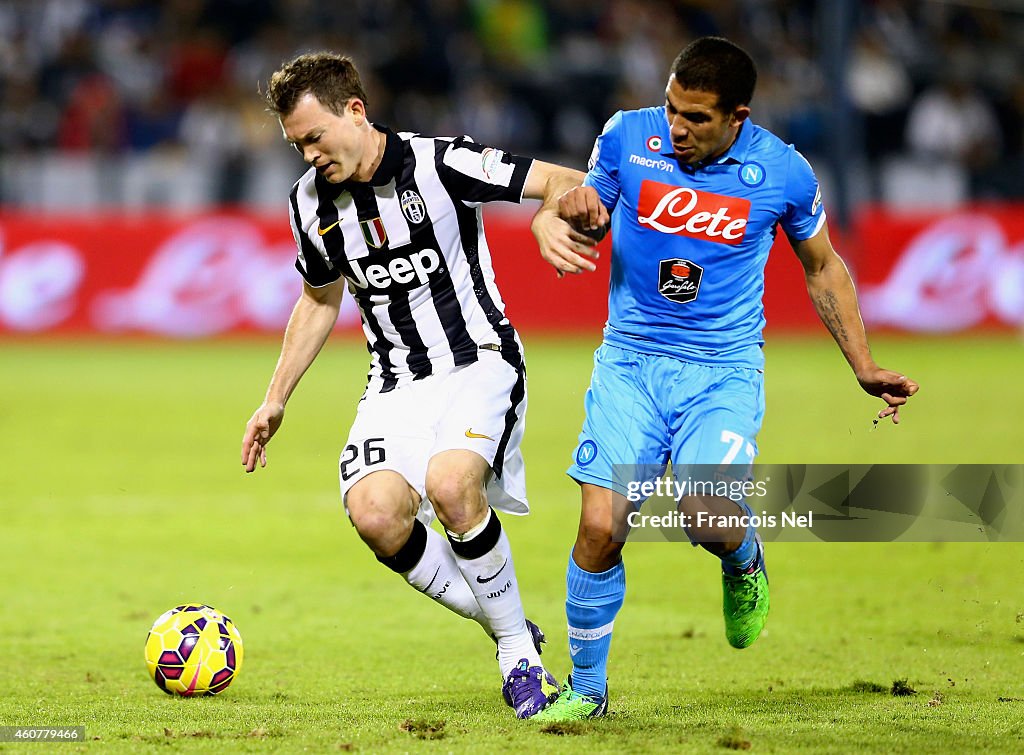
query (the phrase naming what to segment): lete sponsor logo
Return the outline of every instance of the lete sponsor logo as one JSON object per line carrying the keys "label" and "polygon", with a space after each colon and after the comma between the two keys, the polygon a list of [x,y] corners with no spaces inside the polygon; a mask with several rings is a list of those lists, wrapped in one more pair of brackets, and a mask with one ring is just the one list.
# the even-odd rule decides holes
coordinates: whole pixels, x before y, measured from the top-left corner
{"label": "lete sponsor logo", "polygon": [[746,199],[700,191],[692,188],[669,185],[645,179],[641,185],[638,207],[638,223],[665,234],[681,235],[704,240],[731,245],[739,244],[744,236],[750,210],[750,202]]}
{"label": "lete sponsor logo", "polygon": [[894,326],[902,329],[933,332],[962,330],[978,325],[991,318],[1016,326],[1024,324],[1024,240],[1011,244],[1004,229],[996,219],[980,214],[962,214],[933,223],[913,237],[895,257],[897,261],[882,284],[861,286],[861,308],[868,324]]}
{"label": "lete sponsor logo", "polygon": [[78,290],[84,276],[85,266],[78,251],[69,245],[58,241],[37,241],[10,251],[4,249],[3,237],[0,235],[0,323],[14,330],[31,332],[45,330],[60,324],[74,312]]}
{"label": "lete sponsor logo", "polygon": [[[133,285],[129,289],[100,292],[91,303],[90,318],[97,329],[103,331],[137,330],[178,337],[192,337],[216,334],[248,324],[261,329],[276,330],[285,325],[300,290],[293,265],[295,249],[290,241],[268,247],[257,225],[244,219],[232,217],[208,217],[188,225],[162,243],[153,253]],[[346,321],[359,320],[353,302],[345,316]]]}

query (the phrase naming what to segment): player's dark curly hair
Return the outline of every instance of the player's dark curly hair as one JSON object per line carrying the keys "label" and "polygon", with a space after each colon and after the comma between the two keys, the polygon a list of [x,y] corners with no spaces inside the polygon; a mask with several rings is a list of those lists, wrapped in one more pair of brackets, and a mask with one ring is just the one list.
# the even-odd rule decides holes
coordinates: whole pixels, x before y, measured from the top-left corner
{"label": "player's dark curly hair", "polygon": [[703,37],[697,39],[685,47],[672,64],[672,74],[683,89],[714,93],[718,95],[718,110],[730,114],[737,106],[750,104],[758,76],[755,65],[749,54],[733,42],[721,37]]}
{"label": "player's dark curly hair", "polygon": [[318,52],[301,55],[285,64],[270,77],[265,96],[269,109],[279,117],[286,117],[293,111],[299,99],[307,93],[312,93],[322,105],[336,115],[342,115],[349,100],[357,98],[367,105],[367,97],[357,69],[350,57],[328,52]]}

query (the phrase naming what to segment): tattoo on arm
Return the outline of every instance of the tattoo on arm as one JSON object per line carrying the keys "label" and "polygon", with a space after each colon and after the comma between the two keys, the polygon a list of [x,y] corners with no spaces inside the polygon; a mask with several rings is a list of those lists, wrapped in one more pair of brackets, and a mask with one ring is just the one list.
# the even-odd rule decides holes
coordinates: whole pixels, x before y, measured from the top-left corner
{"label": "tattoo on arm", "polygon": [[814,296],[814,303],[821,318],[838,343],[848,343],[849,337],[840,310],[838,299],[832,289],[827,289]]}

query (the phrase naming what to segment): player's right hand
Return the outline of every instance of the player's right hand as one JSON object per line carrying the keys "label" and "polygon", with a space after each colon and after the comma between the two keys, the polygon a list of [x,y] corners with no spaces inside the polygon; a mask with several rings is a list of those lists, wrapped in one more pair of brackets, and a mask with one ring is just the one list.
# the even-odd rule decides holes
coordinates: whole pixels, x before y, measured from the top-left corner
{"label": "player's right hand", "polygon": [[574,228],[589,234],[594,234],[606,228],[610,221],[610,214],[601,201],[595,188],[581,185],[569,190],[559,197],[559,216],[571,224]]}
{"label": "player's right hand", "polygon": [[582,233],[572,227],[568,222],[557,215],[554,210],[542,207],[535,215],[531,224],[531,230],[537,241],[542,258],[554,268],[560,278],[566,273],[578,274],[584,271],[596,271],[596,265],[589,260],[598,260],[599,254],[595,247],[597,240]]}
{"label": "player's right hand", "polygon": [[255,412],[247,424],[241,447],[241,462],[247,473],[254,472],[258,461],[261,467],[265,467],[267,463],[266,446],[282,423],[285,409],[283,404],[271,402],[264,402]]}

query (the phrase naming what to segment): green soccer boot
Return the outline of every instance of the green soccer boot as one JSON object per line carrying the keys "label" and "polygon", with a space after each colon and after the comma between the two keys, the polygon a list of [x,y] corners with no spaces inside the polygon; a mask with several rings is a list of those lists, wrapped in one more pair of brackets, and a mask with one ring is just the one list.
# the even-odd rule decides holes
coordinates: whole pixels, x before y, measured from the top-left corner
{"label": "green soccer boot", "polygon": [[749,647],[758,637],[766,623],[770,605],[768,576],[764,565],[763,550],[759,545],[758,557],[749,572],[736,575],[723,571],[723,610],[725,621],[726,636],[730,645],[738,649]]}
{"label": "green soccer boot", "polygon": [[557,699],[539,713],[533,716],[530,720],[546,723],[578,721],[605,716],[607,712],[608,704],[608,692],[606,688],[604,697],[599,699],[594,697],[575,692],[572,688],[572,678],[570,673]]}

